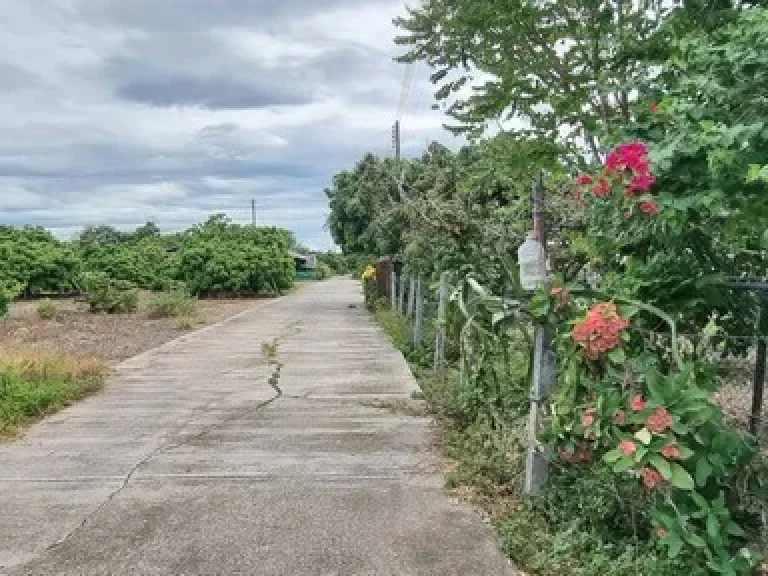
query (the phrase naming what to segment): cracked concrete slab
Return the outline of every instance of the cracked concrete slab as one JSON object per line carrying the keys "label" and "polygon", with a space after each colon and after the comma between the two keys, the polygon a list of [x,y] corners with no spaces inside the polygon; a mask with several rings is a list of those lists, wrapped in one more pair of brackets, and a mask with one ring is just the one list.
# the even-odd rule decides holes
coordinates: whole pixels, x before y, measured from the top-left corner
{"label": "cracked concrete slab", "polygon": [[[441,491],[440,460],[431,447],[430,420],[372,406],[378,401],[408,401],[417,386],[403,359],[363,310],[358,282],[340,279],[306,286],[290,296],[260,305],[238,316],[121,363],[103,393],[74,406],[33,427],[23,439],[0,449],[0,573],[9,575],[203,575],[497,575],[514,573],[499,551],[491,531],[472,510],[451,500]],[[280,395],[267,383],[275,368],[261,357],[261,343],[277,337]]]}

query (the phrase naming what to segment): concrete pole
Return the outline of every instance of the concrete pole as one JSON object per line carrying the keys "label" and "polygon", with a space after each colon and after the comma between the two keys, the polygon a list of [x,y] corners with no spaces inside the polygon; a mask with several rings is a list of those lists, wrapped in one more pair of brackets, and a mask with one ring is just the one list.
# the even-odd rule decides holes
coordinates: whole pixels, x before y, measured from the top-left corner
{"label": "concrete pole", "polygon": [[418,347],[421,343],[423,335],[423,322],[424,300],[422,275],[418,275],[416,282],[414,310],[414,331],[413,336],[414,346]]}
{"label": "concrete pole", "polygon": [[401,314],[405,314],[405,302],[406,280],[406,274],[402,271],[399,277],[398,304],[398,310]]}
{"label": "concrete pole", "polygon": [[392,310],[397,310],[397,280],[393,261],[390,261],[391,264],[390,269],[390,301]]}
{"label": "concrete pole", "polygon": [[407,317],[412,318],[413,316],[415,300],[415,296],[416,280],[414,276],[410,276],[409,281],[408,299],[407,306],[407,311],[406,313]]}
{"label": "concrete pole", "polygon": [[448,272],[442,272],[440,279],[437,326],[435,347],[434,364],[434,371],[438,372],[444,368],[445,361],[446,317],[446,310],[448,295]]}

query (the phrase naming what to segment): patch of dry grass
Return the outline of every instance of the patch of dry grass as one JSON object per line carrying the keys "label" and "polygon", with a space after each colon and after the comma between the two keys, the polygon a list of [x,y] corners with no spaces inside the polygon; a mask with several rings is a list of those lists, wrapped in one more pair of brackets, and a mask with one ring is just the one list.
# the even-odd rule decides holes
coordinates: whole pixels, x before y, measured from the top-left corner
{"label": "patch of dry grass", "polygon": [[6,435],[15,432],[19,427],[64,407],[98,390],[102,385],[108,373],[108,366],[102,361],[94,358],[78,357],[55,352],[32,350],[2,350],[0,354],[0,434]]}

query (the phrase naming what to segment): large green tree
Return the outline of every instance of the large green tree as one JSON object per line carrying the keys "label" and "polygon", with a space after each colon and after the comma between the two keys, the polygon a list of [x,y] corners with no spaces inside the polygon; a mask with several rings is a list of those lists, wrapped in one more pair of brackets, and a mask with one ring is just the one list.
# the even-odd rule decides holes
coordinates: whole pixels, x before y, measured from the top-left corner
{"label": "large green tree", "polygon": [[600,155],[599,133],[602,126],[627,123],[632,117],[632,85],[648,75],[648,63],[637,55],[648,49],[647,43],[658,29],[665,14],[664,2],[652,0],[638,3],[627,0],[545,0],[425,0],[419,8],[407,8],[407,16],[396,18],[395,23],[404,33],[395,40],[407,50],[398,60],[402,62],[424,61],[435,71],[431,79],[437,86],[436,99],[448,102],[447,112],[456,122],[451,129],[480,136],[494,122],[511,120],[511,128],[518,133],[528,132],[581,147],[586,146],[595,159]]}

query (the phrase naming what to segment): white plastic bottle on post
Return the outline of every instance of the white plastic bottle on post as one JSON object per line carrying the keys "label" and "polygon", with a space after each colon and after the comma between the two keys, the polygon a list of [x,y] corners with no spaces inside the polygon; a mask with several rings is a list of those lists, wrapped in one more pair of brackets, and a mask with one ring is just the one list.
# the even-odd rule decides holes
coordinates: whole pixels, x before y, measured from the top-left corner
{"label": "white plastic bottle on post", "polygon": [[547,271],[546,254],[544,248],[536,238],[534,232],[528,232],[525,241],[518,250],[518,263],[520,271],[520,279],[523,290],[529,291],[533,291],[539,288],[546,282],[547,276]]}

